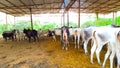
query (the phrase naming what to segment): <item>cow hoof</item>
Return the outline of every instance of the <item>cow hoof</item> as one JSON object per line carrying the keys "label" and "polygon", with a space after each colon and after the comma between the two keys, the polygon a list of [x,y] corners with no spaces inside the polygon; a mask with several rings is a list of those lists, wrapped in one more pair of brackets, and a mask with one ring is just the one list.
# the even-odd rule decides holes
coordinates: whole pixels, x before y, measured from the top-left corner
{"label": "cow hoof", "polygon": [[76,49],[76,46],[75,47]]}
{"label": "cow hoof", "polygon": [[69,48],[66,48],[66,52],[68,49]]}
{"label": "cow hoof", "polygon": [[84,53],[87,55],[88,55],[88,52]]}
{"label": "cow hoof", "polygon": [[64,47],[61,48],[64,50]]}
{"label": "cow hoof", "polygon": [[99,64],[100,65],[102,65],[100,61]]}
{"label": "cow hoof", "polygon": [[93,60],[92,62],[91,60],[91,64],[94,64]]}
{"label": "cow hoof", "polygon": [[102,65],[102,68],[104,68],[104,65]]}

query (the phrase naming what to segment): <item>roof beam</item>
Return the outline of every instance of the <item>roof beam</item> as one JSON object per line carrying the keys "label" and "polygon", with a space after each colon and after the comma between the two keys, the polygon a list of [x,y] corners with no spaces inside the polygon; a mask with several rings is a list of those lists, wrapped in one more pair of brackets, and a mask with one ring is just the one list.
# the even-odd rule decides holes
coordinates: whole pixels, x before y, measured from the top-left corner
{"label": "roof beam", "polygon": [[[6,7],[8,7],[8,6],[0,2],[0,4]],[[3,9],[9,12],[10,13],[12,12],[4,8]],[[13,9],[15,11],[19,13],[21,13],[17,11]]]}
{"label": "roof beam", "polygon": [[18,7],[14,4],[8,0],[6,0],[7,2],[19,9],[23,12],[26,13],[25,11]]}
{"label": "roof beam", "polygon": [[65,11],[68,11],[73,4],[74,4],[76,0],[71,0],[67,6],[65,7]]}
{"label": "roof beam", "polygon": [[[113,4],[118,3],[120,1],[115,1],[115,2],[108,4],[105,6],[104,7],[108,8],[105,10],[101,10],[101,12],[108,12],[106,11],[110,12],[108,11],[113,8],[118,8],[114,6],[112,7],[107,7]],[[103,9],[98,7],[94,10],[97,11],[100,9]],[[108,9],[108,10],[107,11],[107,9]],[[114,11],[115,11],[115,10],[114,9]]]}
{"label": "roof beam", "polygon": [[22,0],[18,0],[27,8],[31,8],[27,6],[26,5]]}
{"label": "roof beam", "polygon": [[[0,7],[0,9],[8,8],[7,9],[11,8],[16,9],[17,8],[18,10],[18,7],[21,7],[21,9],[29,9],[31,7],[36,5],[37,6],[46,5],[55,4],[62,3],[60,2],[49,3],[41,4],[30,5],[26,5],[20,0],[22,4],[23,4],[25,5],[16,6],[12,6],[8,7],[10,6]],[[32,7],[32,9],[33,9],[33,8]]]}
{"label": "roof beam", "polygon": [[91,4],[84,8],[88,9],[89,7],[90,6],[96,3],[98,0],[95,0],[95,1],[91,3]]}
{"label": "roof beam", "polygon": [[32,0],[33,3],[37,9],[38,9],[37,5],[34,4],[36,3]]}

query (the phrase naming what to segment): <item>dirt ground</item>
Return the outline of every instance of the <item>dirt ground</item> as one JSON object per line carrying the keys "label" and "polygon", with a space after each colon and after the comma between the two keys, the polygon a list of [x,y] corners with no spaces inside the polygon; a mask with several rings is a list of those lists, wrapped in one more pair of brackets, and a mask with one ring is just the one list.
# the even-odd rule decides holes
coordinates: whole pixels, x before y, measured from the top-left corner
{"label": "dirt ground", "polygon": [[[94,54],[94,64],[91,64],[90,61],[90,45],[88,45],[89,53],[89,55],[85,55],[83,50],[81,46],[80,49],[75,49],[74,46],[74,42],[72,41],[70,41],[70,46],[68,50],[69,51],[64,50],[63,51],[61,46],[59,37],[57,37],[57,41],[55,42],[49,38],[41,39],[39,40],[41,41],[37,42],[32,43],[34,42],[29,43],[27,40],[18,42],[16,41],[12,41],[8,40],[6,43],[1,37],[0,42],[0,68],[101,68],[101,67],[97,62],[96,56]],[[101,61],[103,62],[104,55],[106,52],[106,50],[102,50],[101,55]],[[108,59],[106,64],[106,68],[109,68],[109,59]]]}

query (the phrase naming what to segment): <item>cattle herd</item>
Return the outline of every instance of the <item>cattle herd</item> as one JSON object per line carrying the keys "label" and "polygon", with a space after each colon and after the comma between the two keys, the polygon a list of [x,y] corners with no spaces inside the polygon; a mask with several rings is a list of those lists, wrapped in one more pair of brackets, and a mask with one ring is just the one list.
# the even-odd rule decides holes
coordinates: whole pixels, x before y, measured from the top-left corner
{"label": "cattle herd", "polygon": [[[84,28],[70,28],[66,26],[63,26],[63,27],[50,30],[46,31],[38,30],[37,32],[36,30],[24,29],[23,31],[15,30],[15,29],[11,31],[4,31],[2,35],[3,37],[6,41],[9,39],[13,41],[16,39],[20,41],[26,39],[28,39],[30,43],[32,37],[34,41],[38,40],[39,42],[39,38],[44,37],[42,36],[47,36],[52,37],[54,41],[56,41],[56,37],[54,36],[60,36],[60,40],[62,47],[62,49],[68,50],[69,49],[68,46],[70,46],[69,42],[71,41],[68,41],[72,38],[74,41],[75,48],[79,48],[80,46],[80,41],[83,45],[83,46],[86,56],[89,53],[87,47],[89,41],[91,40],[91,48],[90,57],[90,61],[93,65],[94,61],[93,63],[93,57],[94,53],[96,53],[96,57],[99,64],[102,65],[103,68],[105,67],[105,64],[108,57],[110,58],[110,68],[113,68],[113,61],[115,56],[117,58],[116,62],[117,60],[117,68],[119,68],[120,64],[120,28],[118,26],[112,25],[108,25],[106,26],[101,26],[99,27],[91,26]],[[107,51],[104,57],[104,61],[103,64],[101,63],[100,58],[100,53],[102,49],[103,45],[104,47],[106,43],[107,45]]]}

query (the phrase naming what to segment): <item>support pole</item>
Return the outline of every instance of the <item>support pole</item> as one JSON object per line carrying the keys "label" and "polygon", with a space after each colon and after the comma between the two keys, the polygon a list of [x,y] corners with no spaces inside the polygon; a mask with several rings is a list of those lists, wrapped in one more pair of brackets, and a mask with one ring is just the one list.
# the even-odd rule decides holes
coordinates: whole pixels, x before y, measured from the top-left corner
{"label": "support pole", "polygon": [[[63,14],[63,26],[65,26],[65,14],[66,10],[65,10],[64,11]],[[64,2],[64,10],[65,9],[65,6],[66,8],[65,2],[64,0],[63,4]]]}
{"label": "support pole", "polygon": [[8,30],[8,24],[7,17],[7,13],[6,15],[6,30]]}
{"label": "support pole", "polygon": [[63,22],[62,17],[63,19],[62,13],[61,16],[61,28],[63,26]]}
{"label": "support pole", "polygon": [[112,21],[114,25],[115,23],[115,15],[113,11],[113,20]]}
{"label": "support pole", "polygon": [[16,26],[15,17],[14,15],[14,26],[13,26],[15,30]]}
{"label": "support pole", "polygon": [[95,27],[97,25],[99,17],[97,12],[96,14],[96,18]]}
{"label": "support pole", "polygon": [[67,11],[67,25],[69,28],[69,11]]}
{"label": "support pole", "polygon": [[33,25],[32,14],[32,9],[30,7],[29,11],[30,9],[30,13],[31,23],[31,28],[33,31]]}
{"label": "support pole", "polygon": [[65,26],[65,13],[63,13],[63,26]]}
{"label": "support pole", "polygon": [[117,10],[115,13],[115,23],[117,26]]}
{"label": "support pole", "polygon": [[78,0],[79,5],[78,8],[79,6],[78,11],[78,28],[80,28],[80,0]]}

